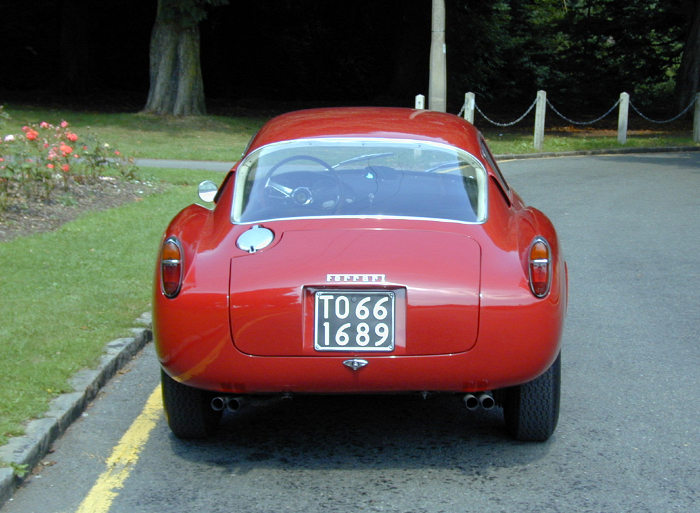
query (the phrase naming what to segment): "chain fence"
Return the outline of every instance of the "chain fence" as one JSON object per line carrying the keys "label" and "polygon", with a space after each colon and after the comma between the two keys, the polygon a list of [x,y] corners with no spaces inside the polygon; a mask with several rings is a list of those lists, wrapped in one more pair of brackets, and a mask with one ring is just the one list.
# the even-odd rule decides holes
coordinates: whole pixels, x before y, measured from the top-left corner
{"label": "chain fence", "polygon": [[[616,109],[620,106],[621,100],[620,98],[602,115],[592,120],[584,121],[579,121],[571,119],[560,112],[552,103],[548,98],[545,103],[555,114],[565,121],[573,125],[584,126],[592,125],[601,121],[610,115]],[[656,124],[664,124],[676,121],[682,117],[693,107],[697,100],[697,95],[680,113],[673,117],[665,120],[656,120],[649,117],[642,113],[630,100],[629,105],[635,113],[647,121]],[[486,121],[495,126],[500,127],[508,127],[513,126],[520,122],[530,113],[537,103],[536,98],[523,114],[513,121],[509,122],[502,122],[494,121],[485,114],[474,100],[474,108]],[[458,116],[463,116],[467,107],[467,102],[465,101],[460,110]]]}
{"label": "chain fence", "polygon": [[647,121],[652,123],[659,124],[665,124],[673,122],[679,119],[689,111],[693,107],[697,100],[697,96],[695,96],[688,106],[684,109],[677,115],[673,117],[666,120],[655,120],[650,118],[645,115],[630,101],[629,105],[638,115]]}
{"label": "chain fence", "polygon": [[619,98],[612,107],[604,114],[600,116],[595,119],[588,121],[576,121],[569,118],[564,115],[558,110],[554,106],[547,98],[547,104],[555,114],[565,121],[571,124],[581,126],[585,126],[592,125],[604,119],[614,111],[619,105],[621,101]]}

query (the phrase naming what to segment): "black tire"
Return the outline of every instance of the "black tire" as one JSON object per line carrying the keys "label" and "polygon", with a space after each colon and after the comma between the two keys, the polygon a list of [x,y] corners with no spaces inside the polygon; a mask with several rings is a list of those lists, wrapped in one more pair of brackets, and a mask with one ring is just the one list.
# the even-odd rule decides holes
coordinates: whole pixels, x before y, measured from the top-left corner
{"label": "black tire", "polygon": [[212,393],[184,385],[174,380],[161,369],[161,377],[163,401],[167,420],[170,428],[177,437],[185,439],[208,437],[216,427],[221,417],[221,412],[214,411],[210,405]]}
{"label": "black tire", "polygon": [[561,355],[559,354],[556,360],[545,373],[530,382],[504,390],[504,399],[503,406],[506,428],[515,439],[523,441],[546,441],[553,433],[557,425],[559,415],[561,372]]}

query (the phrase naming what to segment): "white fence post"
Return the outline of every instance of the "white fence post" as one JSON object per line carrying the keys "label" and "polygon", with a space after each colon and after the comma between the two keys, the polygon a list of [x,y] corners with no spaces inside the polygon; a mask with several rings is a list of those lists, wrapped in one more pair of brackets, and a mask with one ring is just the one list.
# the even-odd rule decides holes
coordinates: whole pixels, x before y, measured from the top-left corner
{"label": "white fence post", "polygon": [[473,124],[474,122],[475,98],[475,93],[471,92],[467,92],[465,95],[465,102],[464,119]]}
{"label": "white fence post", "polygon": [[442,112],[446,112],[446,55],[445,32],[445,0],[432,0],[431,29],[431,39],[429,63],[430,68],[429,81],[429,109],[435,111]]}
{"label": "white fence post", "polygon": [[421,94],[417,94],[415,98],[415,109],[419,109],[421,110],[425,109],[425,96]]}
{"label": "white fence post", "polygon": [[630,97],[628,93],[624,92],[620,94],[620,99],[618,119],[618,133],[617,137],[618,143],[622,144],[626,144],[627,136],[628,123],[629,101]]}
{"label": "white fence post", "polygon": [[546,91],[540,90],[537,95],[535,121],[534,144],[534,148],[537,150],[541,150],[543,145],[545,121],[546,107]]}
{"label": "white fence post", "polygon": [[697,93],[695,97],[694,119],[693,126],[693,140],[696,144],[700,142],[700,93]]}

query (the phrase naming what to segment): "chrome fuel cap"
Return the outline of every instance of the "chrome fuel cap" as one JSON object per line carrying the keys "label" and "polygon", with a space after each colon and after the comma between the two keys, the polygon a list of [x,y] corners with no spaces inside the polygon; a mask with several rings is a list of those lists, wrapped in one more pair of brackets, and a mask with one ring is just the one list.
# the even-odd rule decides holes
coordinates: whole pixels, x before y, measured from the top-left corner
{"label": "chrome fuel cap", "polygon": [[255,224],[250,229],[239,236],[236,243],[239,249],[250,253],[254,253],[268,246],[274,239],[274,233],[268,229]]}

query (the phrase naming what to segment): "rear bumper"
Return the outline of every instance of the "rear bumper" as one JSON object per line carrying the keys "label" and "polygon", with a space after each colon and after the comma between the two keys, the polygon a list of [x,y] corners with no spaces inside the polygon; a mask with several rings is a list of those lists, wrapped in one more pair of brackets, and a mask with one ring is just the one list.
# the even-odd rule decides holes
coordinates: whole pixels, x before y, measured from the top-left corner
{"label": "rear bumper", "polygon": [[486,365],[467,354],[420,357],[366,357],[367,365],[355,372],[342,364],[347,358],[327,358],[253,357],[242,355],[238,364],[224,366],[218,365],[210,366],[206,372],[195,376],[177,372],[177,368],[171,365],[164,366],[165,370],[175,378],[195,387],[224,393],[241,394],[287,393],[316,393],[325,394],[354,393],[392,393],[421,391],[444,392],[472,392],[497,389],[529,381],[546,370],[555,358],[545,356],[514,368]]}
{"label": "rear bumper", "polygon": [[[388,393],[423,391],[446,392],[471,392],[497,389],[524,383],[535,378],[546,370],[555,359],[560,350],[561,319],[552,319],[541,325],[535,334],[517,322],[506,325],[490,323],[491,328],[483,328],[477,344],[470,350],[463,353],[420,356],[406,356],[367,354],[339,354],[316,356],[253,356],[242,353],[232,344],[227,324],[209,331],[205,337],[199,336],[182,337],[183,333],[154,323],[157,351],[164,370],[176,380],[195,387],[224,393],[241,394],[274,393]],[[354,371],[342,363],[352,357],[367,360],[367,365]]]}

